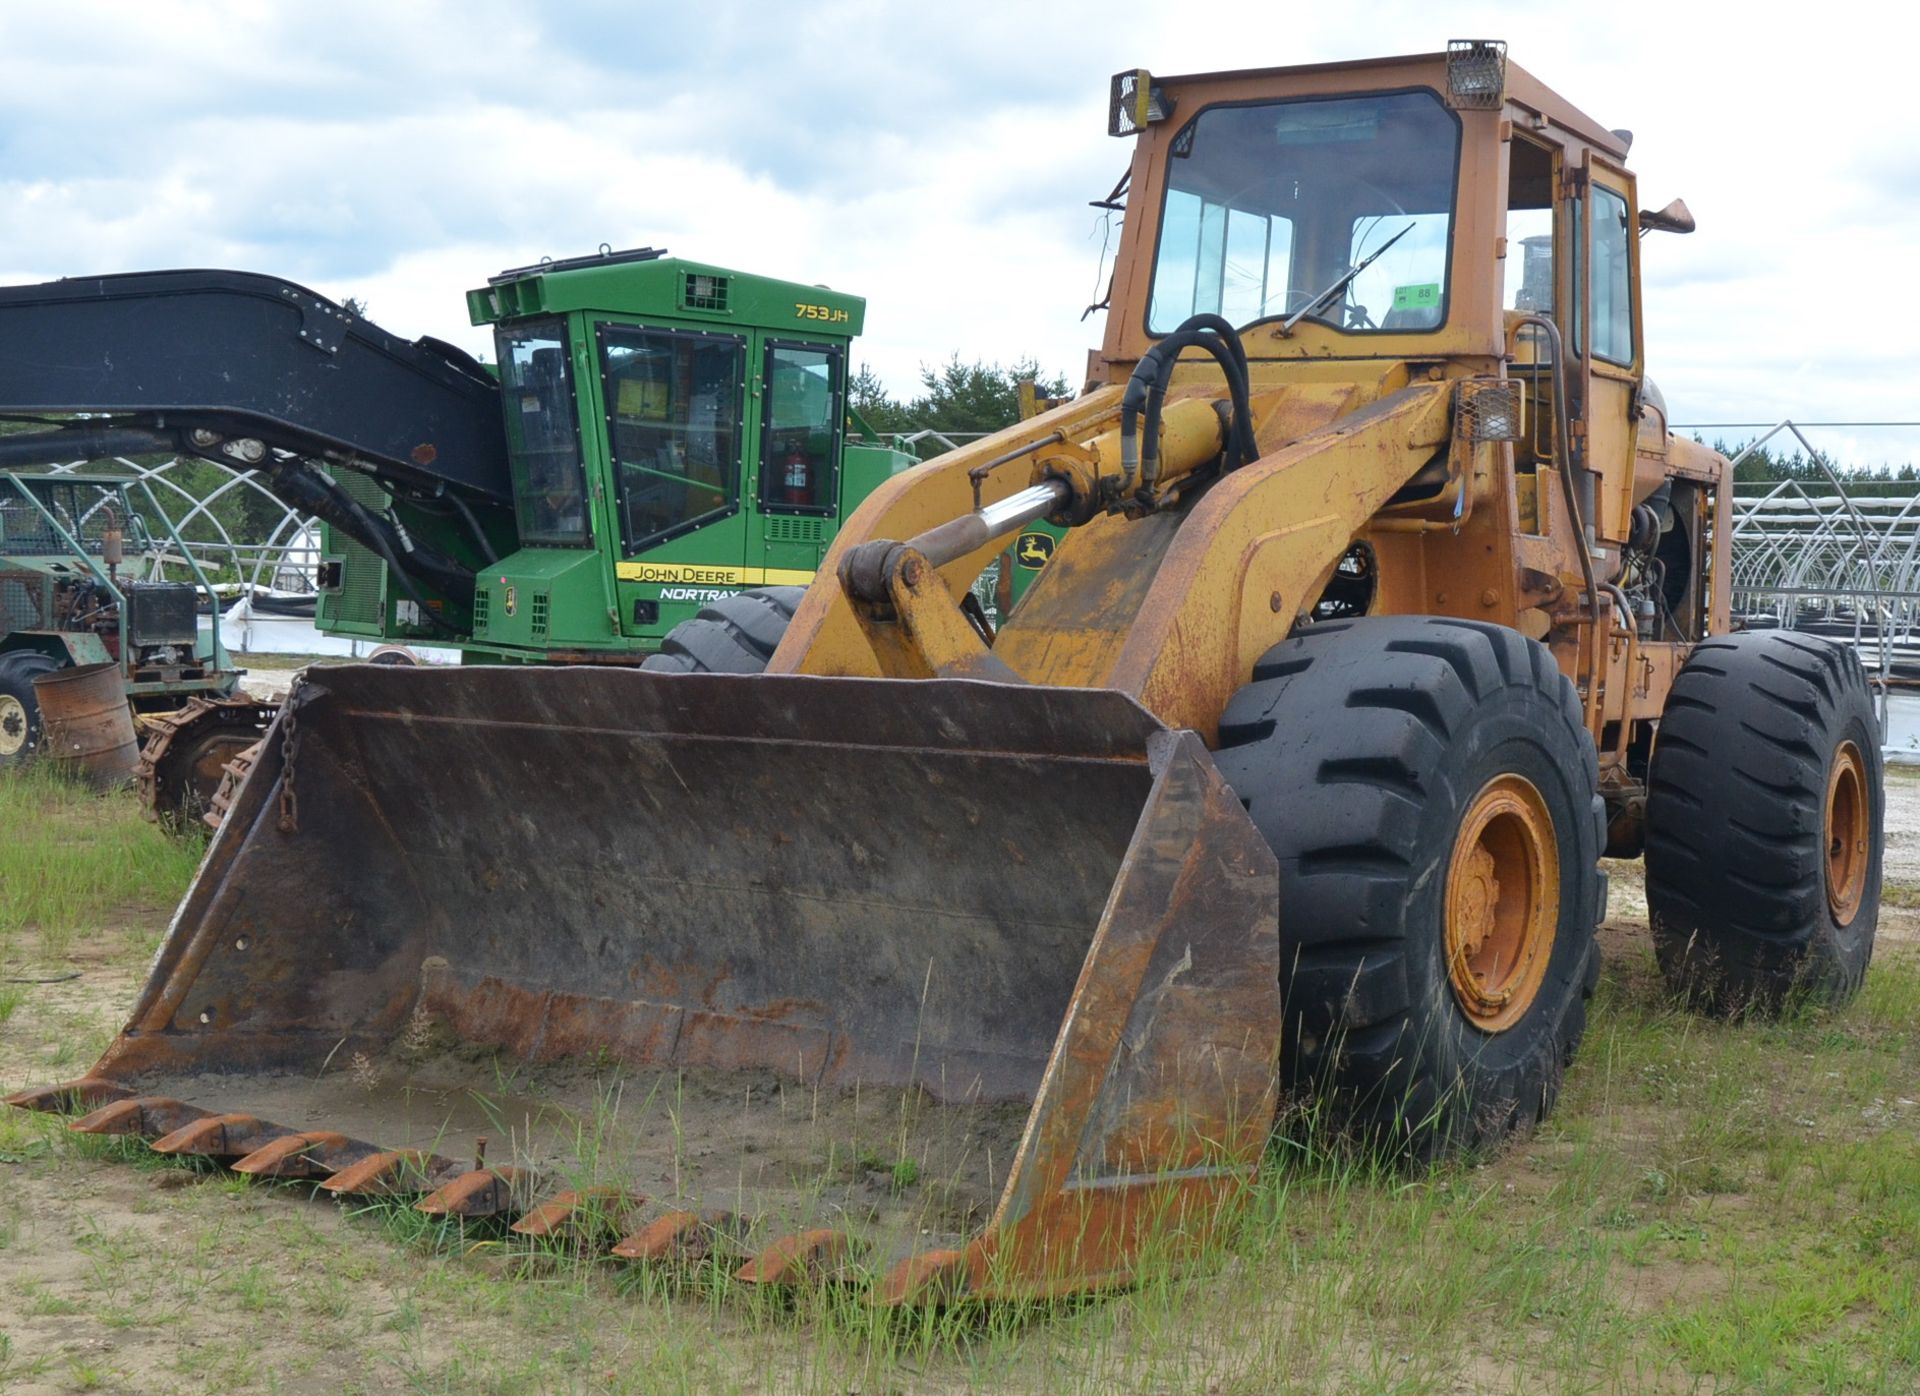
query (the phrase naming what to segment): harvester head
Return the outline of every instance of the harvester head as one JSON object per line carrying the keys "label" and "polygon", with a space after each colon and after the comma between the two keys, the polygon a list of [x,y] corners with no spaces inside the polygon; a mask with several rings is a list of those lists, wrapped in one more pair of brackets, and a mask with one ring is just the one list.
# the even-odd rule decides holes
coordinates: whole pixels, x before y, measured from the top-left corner
{"label": "harvester head", "polygon": [[499,668],[434,671],[361,666],[326,669],[295,692],[210,849],[126,1028],[85,1080],[15,1098],[18,1104],[95,1110],[75,1128],[137,1134],[265,1176],[320,1178],[334,1192],[424,1194],[426,1210],[462,1216],[525,1212],[550,1231],[579,1197],[619,1197],[631,1226],[616,1253],[663,1259],[726,1255],[748,1281],[860,1271],[892,1302],[936,1294],[1044,1294],[1126,1281],[1149,1249],[1174,1256],[1201,1244],[1254,1170],[1270,1126],[1280,1025],[1275,862],[1201,745],[1118,693],[1003,684]]}

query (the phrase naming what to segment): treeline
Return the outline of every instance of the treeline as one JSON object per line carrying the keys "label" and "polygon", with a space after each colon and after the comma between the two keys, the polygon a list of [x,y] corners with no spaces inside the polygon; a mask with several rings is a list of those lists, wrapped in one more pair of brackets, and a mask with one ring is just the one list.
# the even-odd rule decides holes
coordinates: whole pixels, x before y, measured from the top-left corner
{"label": "treeline", "polygon": [[[1019,359],[1008,365],[982,361],[964,364],[956,353],[940,367],[921,366],[921,392],[904,402],[892,396],[870,366],[862,365],[849,384],[849,399],[854,410],[876,430],[885,433],[931,430],[947,433],[977,433],[997,431],[1019,420],[1019,382],[1031,378],[1040,397],[1065,397],[1072,391],[1065,375],[1044,375],[1034,359]],[[931,442],[927,455],[946,449]]]}
{"label": "treeline", "polygon": [[[1794,441],[1790,452],[1777,439],[1750,452],[1735,468],[1735,483],[1775,483],[1788,480],[1831,488],[1829,475],[1842,481],[1850,491],[1863,489],[1869,492],[1906,493],[1897,486],[1920,484],[1920,468],[1913,464],[1864,466],[1844,463],[1828,453],[1819,451],[1809,454]],[[1713,449],[1732,459],[1744,449],[1747,443],[1716,440],[1710,443]]]}

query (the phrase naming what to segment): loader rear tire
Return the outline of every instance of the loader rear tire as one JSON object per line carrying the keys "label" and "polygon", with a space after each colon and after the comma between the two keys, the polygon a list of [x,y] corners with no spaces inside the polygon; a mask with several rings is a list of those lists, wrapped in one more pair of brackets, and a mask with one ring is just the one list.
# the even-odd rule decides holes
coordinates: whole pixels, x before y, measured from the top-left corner
{"label": "loader rear tire", "polygon": [[702,607],[694,618],[678,624],[664,638],[661,651],[644,661],[641,668],[654,672],[763,673],[787,628],[806,588],[798,586],[773,586],[745,590]]}
{"label": "loader rear tire", "polygon": [[1606,881],[1597,864],[1605,837],[1595,755],[1575,692],[1545,648],[1506,627],[1438,618],[1384,617],[1318,624],[1267,652],[1222,716],[1217,764],[1280,860],[1284,1078],[1305,1121],[1386,1149],[1422,1155],[1486,1146],[1532,1126],[1550,1110],[1582,1034],[1600,963],[1593,929],[1604,914]]}
{"label": "loader rear tire", "polygon": [[1785,631],[1755,631],[1709,639],[1695,649],[1669,691],[1650,762],[1645,859],[1647,899],[1657,960],[1674,991],[1701,1010],[1724,1015],[1771,1014],[1794,1002],[1843,1003],[1859,991],[1871,958],[1879,905],[1884,806],[1878,727],[1864,672],[1853,653],[1824,639]]}
{"label": "loader rear tire", "polygon": [[0,656],[0,769],[22,766],[32,759],[41,742],[42,732],[40,709],[33,683],[34,677],[63,667],[57,659],[34,651],[16,651]]}

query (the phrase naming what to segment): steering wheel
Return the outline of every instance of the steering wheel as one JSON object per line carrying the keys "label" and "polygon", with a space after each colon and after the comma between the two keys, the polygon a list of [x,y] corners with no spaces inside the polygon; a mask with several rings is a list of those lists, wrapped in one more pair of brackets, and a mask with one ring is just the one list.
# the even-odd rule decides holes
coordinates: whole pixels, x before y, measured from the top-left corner
{"label": "steering wheel", "polygon": [[[1371,181],[1352,177],[1340,181],[1340,185],[1370,192],[1385,209],[1369,216],[1372,220],[1359,243],[1351,249],[1354,259],[1348,268],[1367,258],[1369,244],[1383,228],[1391,228],[1393,216],[1411,217],[1394,196]],[[1338,327],[1344,329],[1374,330],[1379,328],[1365,306],[1351,300],[1352,286],[1350,281],[1341,296]],[[1284,293],[1284,305],[1276,312],[1262,306],[1261,319],[1277,314],[1285,318],[1325,292],[1321,289],[1303,290],[1289,287]],[[1233,202],[1255,187],[1271,181],[1256,181],[1237,192],[1226,206],[1233,207]],[[1331,314],[1317,314],[1310,317],[1334,322]]]}

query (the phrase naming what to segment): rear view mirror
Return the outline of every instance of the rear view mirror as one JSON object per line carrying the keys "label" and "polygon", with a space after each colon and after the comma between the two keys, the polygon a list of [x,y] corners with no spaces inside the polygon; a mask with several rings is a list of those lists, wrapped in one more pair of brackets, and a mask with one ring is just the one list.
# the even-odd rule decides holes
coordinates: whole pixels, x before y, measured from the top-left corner
{"label": "rear view mirror", "polygon": [[1643,231],[1664,231],[1683,234],[1693,232],[1696,227],[1695,221],[1683,200],[1677,198],[1658,211],[1641,210],[1638,217],[1638,226]]}

